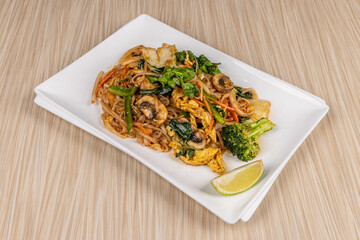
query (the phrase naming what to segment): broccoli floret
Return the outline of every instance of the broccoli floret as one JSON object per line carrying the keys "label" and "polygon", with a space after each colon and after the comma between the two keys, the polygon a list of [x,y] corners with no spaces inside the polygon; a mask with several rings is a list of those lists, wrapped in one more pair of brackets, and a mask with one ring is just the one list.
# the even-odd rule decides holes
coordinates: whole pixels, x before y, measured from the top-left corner
{"label": "broccoli floret", "polygon": [[196,57],[191,51],[180,51],[182,52],[177,52],[175,53],[176,59],[176,61],[182,63],[180,64],[185,64],[185,62],[187,55],[185,54],[188,54],[188,60],[191,62],[195,61]]}
{"label": "broccoli floret", "polygon": [[185,51],[181,51],[183,52],[177,52],[175,53],[176,59],[176,61],[181,63],[184,64],[186,58],[186,54]]}
{"label": "broccoli floret", "polygon": [[275,126],[269,119],[263,118],[253,123],[243,124],[237,123],[230,125],[224,126],[222,136],[224,142],[224,146],[231,151],[234,156],[243,161],[248,161],[254,159],[260,150],[259,144],[257,142],[257,138],[265,132],[271,130]]}
{"label": "broccoli floret", "polygon": [[205,66],[207,62],[211,62],[207,59],[208,58],[203,55],[201,55],[197,58],[199,66],[199,67],[204,66]]}
{"label": "broccoli floret", "polygon": [[218,73],[221,73],[216,64],[210,66],[208,66],[207,69],[208,74],[214,75]]}
{"label": "broccoli floret", "polygon": [[197,57],[199,69],[203,72],[209,74],[214,75],[221,72],[218,68],[219,63],[213,63],[208,60],[208,58],[203,55],[200,55],[198,59]]}

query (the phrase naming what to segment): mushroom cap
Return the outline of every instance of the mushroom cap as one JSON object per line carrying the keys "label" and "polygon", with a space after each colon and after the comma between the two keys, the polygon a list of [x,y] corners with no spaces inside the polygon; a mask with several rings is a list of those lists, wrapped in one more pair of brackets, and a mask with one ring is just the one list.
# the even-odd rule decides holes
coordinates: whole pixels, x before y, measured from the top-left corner
{"label": "mushroom cap", "polygon": [[218,73],[214,75],[212,79],[213,86],[220,92],[224,93],[228,93],[234,88],[234,84],[233,83],[228,76],[222,73]]}

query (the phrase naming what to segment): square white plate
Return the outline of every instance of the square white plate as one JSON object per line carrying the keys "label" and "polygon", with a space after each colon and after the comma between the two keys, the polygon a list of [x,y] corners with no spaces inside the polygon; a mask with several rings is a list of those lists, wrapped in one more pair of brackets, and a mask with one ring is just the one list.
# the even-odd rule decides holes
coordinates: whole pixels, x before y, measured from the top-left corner
{"label": "square white plate", "polygon": [[[323,100],[285,82],[245,64],[180,32],[165,24],[146,15],[141,15],[127,24],[76,61],[34,89],[37,95],[35,102],[42,107],[116,147],[140,161],[226,222],[233,223],[239,220],[246,221],[250,218],[283,168],[295,151],[327,112],[329,108]],[[171,152],[165,153],[160,153],[141,146],[133,139],[121,139],[106,130],[103,126],[100,118],[101,110],[100,104],[90,104],[90,98],[93,85],[99,71],[105,70],[119,59],[125,51],[139,44],[151,47],[159,47],[163,42],[176,45],[179,50],[191,50],[197,55],[204,54],[211,60],[215,62],[221,62],[220,69],[232,79],[236,85],[244,87],[253,87],[257,92],[260,98],[268,100],[272,103],[270,118],[276,125],[274,129],[261,137],[261,150],[256,159],[263,159],[265,173],[259,182],[251,189],[243,193],[232,196],[224,196],[218,193],[210,184],[210,180],[217,176],[206,166],[195,167],[186,165],[174,157]],[[224,159],[229,170],[246,164],[225,153]]]}

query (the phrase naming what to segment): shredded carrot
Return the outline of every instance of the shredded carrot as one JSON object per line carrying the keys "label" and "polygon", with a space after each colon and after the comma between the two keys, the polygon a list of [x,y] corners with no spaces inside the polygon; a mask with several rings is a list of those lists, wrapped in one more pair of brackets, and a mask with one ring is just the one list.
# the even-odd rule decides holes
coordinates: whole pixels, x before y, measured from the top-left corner
{"label": "shredded carrot", "polygon": [[225,108],[230,111],[235,111],[235,109],[226,105],[225,104],[218,101],[214,101],[214,103],[220,106]]}
{"label": "shredded carrot", "polygon": [[213,115],[208,102],[206,98],[204,98],[205,105],[211,115],[212,117]]}
{"label": "shredded carrot", "polygon": [[234,120],[233,117],[232,117],[225,119],[226,122],[230,122]]}
{"label": "shredded carrot", "polygon": [[146,128],[141,125],[137,126],[141,131],[148,135],[150,135],[153,131],[150,129],[148,129]]}
{"label": "shredded carrot", "polygon": [[205,104],[198,100],[194,98],[191,98],[191,100],[193,100],[201,106],[205,106]]}
{"label": "shredded carrot", "polygon": [[128,65],[126,65],[122,72],[120,79],[121,80],[123,80],[125,74],[127,70]]}
{"label": "shredded carrot", "polygon": [[190,68],[194,65],[195,61],[195,59],[193,62],[189,62],[184,65],[181,65],[181,68],[189,67]]}
{"label": "shredded carrot", "polygon": [[117,71],[117,69],[113,69],[112,71],[107,74],[99,84],[96,89],[95,93],[96,95],[98,91],[103,84],[108,81],[113,74]]}
{"label": "shredded carrot", "polygon": [[228,99],[226,97],[223,101],[223,103],[227,105],[228,103]]}
{"label": "shredded carrot", "polygon": [[236,111],[230,111],[232,115],[232,116],[236,123],[239,123],[239,121]]}
{"label": "shredded carrot", "polygon": [[233,118],[236,123],[240,123],[239,122],[238,116],[235,109],[231,110],[228,111],[231,113],[231,114]]}
{"label": "shredded carrot", "polygon": [[213,118],[212,122],[211,122],[209,127],[206,133],[204,138],[206,139],[210,132],[214,124],[215,120]]}

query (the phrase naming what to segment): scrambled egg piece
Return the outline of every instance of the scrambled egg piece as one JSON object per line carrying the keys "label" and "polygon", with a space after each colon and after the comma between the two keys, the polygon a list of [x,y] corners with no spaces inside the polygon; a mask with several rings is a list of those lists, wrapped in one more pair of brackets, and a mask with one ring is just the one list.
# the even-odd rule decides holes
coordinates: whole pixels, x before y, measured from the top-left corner
{"label": "scrambled egg piece", "polygon": [[224,162],[222,158],[222,154],[220,150],[215,156],[215,158],[212,158],[207,164],[215,173],[219,174],[223,173],[226,169],[225,163]]}
{"label": "scrambled egg piece", "polygon": [[195,166],[198,166],[206,164],[214,158],[220,150],[220,149],[215,148],[211,147],[209,147],[202,150],[195,150],[195,153],[191,160],[187,155],[178,157],[184,162],[184,163]]}
{"label": "scrambled egg piece", "polygon": [[175,53],[177,50],[175,46],[176,45],[169,45],[164,43],[160,48],[156,49],[143,47],[142,50],[143,55],[146,61],[151,65],[155,67],[159,68],[167,66],[174,67],[176,64],[176,58]]}
{"label": "scrambled egg piece", "polygon": [[[188,155],[180,156],[179,157],[184,163],[195,166],[198,166],[206,164],[216,173],[219,174],[223,173],[226,169],[222,158],[222,153],[220,149],[211,147],[207,147],[202,150],[195,150],[194,156],[193,156],[191,160]],[[179,152],[179,151],[185,147],[186,149],[186,147],[171,128],[172,127],[168,126],[166,128],[168,132],[168,133],[172,140],[169,145],[173,150],[174,155]]]}

